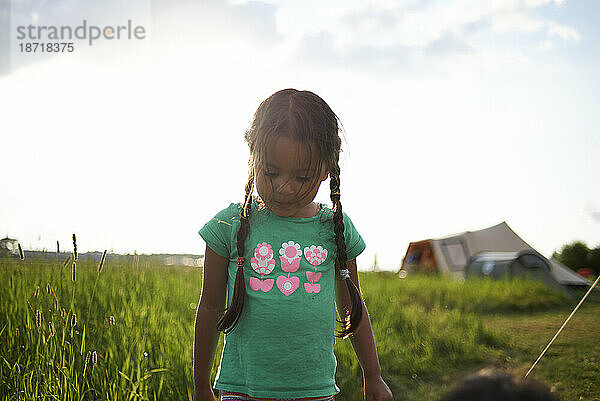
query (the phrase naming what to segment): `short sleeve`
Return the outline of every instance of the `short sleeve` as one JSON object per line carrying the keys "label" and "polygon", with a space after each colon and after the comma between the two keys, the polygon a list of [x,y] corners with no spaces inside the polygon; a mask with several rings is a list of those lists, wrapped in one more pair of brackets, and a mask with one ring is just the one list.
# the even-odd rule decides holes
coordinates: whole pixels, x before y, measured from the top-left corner
{"label": "short sleeve", "polygon": [[232,203],[230,206],[224,209],[219,212],[201,228],[198,232],[209,247],[221,256],[229,258],[231,251],[231,242],[233,227],[237,221],[239,223],[239,215],[240,205]]}
{"label": "short sleeve", "polygon": [[363,239],[356,229],[350,218],[344,213],[343,215],[344,227],[344,235],[346,243],[347,253],[347,260],[352,260],[362,253],[366,247],[365,243]]}

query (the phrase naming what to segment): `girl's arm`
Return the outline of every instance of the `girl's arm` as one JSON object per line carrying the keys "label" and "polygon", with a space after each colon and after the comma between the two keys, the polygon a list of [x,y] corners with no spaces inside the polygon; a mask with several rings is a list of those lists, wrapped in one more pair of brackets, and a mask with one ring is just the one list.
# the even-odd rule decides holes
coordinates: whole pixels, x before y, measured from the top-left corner
{"label": "girl's arm", "polygon": [[[364,391],[365,400],[370,401],[390,401],[394,399],[388,385],[383,381],[370,321],[367,309],[361,294],[363,311],[362,320],[355,333],[349,337],[363,371]],[[346,312],[350,307],[350,300],[346,283],[340,277],[336,277],[336,304],[340,318],[345,316]],[[356,260],[347,261],[347,268],[350,274],[350,278],[354,283],[360,294]]]}
{"label": "girl's arm", "polygon": [[194,380],[195,386],[194,401],[214,401],[214,396],[211,386],[210,379],[214,356],[220,333],[216,329],[216,324],[225,306],[228,259],[217,254],[207,244],[205,255],[201,298],[197,310],[195,325],[194,356]]}

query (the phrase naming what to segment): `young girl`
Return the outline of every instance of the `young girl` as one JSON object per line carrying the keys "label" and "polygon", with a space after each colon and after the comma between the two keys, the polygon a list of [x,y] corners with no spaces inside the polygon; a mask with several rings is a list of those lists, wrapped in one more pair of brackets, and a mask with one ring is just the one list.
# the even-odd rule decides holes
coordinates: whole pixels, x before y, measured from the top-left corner
{"label": "young girl", "polygon": [[[392,394],[382,378],[368,314],[360,293],[355,259],[365,248],[364,242],[343,210],[340,201],[340,172],[338,164],[341,142],[337,117],[325,102],[312,92],[287,89],[275,93],[261,103],[245,136],[250,149],[249,173],[243,204],[232,204],[220,212],[199,231],[206,244],[202,293],[196,317],[194,355],[195,400],[215,400],[209,379],[220,330],[225,333],[225,343],[214,388],[221,390],[222,400],[332,400],[339,390],[335,383],[334,329],[336,304],[343,328],[336,336],[342,339],[349,336],[363,370],[365,400],[392,400]],[[329,176],[333,208],[313,202],[320,185]],[[252,197],[255,188],[259,197]]]}

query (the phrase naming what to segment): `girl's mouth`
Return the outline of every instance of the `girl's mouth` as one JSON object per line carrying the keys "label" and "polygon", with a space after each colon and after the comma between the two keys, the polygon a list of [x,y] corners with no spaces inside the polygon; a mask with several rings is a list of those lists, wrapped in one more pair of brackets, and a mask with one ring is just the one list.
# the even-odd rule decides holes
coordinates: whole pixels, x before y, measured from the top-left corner
{"label": "girl's mouth", "polygon": [[284,202],[274,201],[275,205],[280,208],[287,208],[291,207],[293,203],[291,202]]}

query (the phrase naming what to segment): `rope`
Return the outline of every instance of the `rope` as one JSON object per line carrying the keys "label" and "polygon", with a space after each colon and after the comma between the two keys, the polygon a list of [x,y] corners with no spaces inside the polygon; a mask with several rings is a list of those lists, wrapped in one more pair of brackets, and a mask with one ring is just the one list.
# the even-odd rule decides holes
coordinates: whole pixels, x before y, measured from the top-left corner
{"label": "rope", "polygon": [[526,374],[525,374],[524,378],[528,378],[527,377],[541,359],[552,344],[572,317],[576,312],[600,280],[600,274],[592,285],[587,292],[582,298],[578,304],[574,309],[554,336],[542,352]]}

